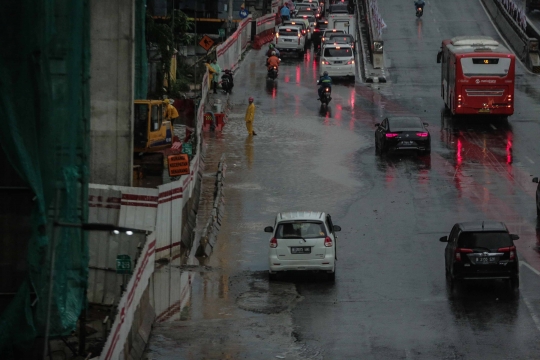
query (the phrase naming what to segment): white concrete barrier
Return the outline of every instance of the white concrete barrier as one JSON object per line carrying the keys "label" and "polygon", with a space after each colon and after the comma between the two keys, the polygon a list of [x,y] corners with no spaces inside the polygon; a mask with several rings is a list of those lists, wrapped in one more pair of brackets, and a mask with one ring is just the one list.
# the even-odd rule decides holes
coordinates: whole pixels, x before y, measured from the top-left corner
{"label": "white concrete barrier", "polygon": [[246,19],[242,20],[239,25],[237,30],[223,43],[219,45],[216,50],[217,57],[217,61],[222,70],[229,69],[234,71],[237,67],[243,52],[246,48],[251,35],[251,29],[252,17],[250,14]]}

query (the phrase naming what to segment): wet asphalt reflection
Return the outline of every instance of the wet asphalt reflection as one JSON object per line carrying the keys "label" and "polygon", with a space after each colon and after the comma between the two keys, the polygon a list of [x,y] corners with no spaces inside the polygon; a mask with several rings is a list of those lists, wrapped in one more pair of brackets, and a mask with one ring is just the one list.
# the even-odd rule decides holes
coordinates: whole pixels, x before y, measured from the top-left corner
{"label": "wet asphalt reflection", "polygon": [[[156,359],[533,359],[540,355],[540,258],[536,250],[540,231],[534,206],[536,185],[530,179],[539,175],[540,151],[538,117],[540,110],[537,93],[540,81],[518,65],[516,85],[516,114],[506,119],[449,117],[439,96],[440,69],[434,60],[442,39],[467,34],[497,35],[479,2],[428,3],[423,19],[415,21],[411,4],[390,0],[381,11],[389,27],[384,34],[389,75],[387,84],[336,83],[329,108],[322,111],[316,98],[317,60],[311,50],[302,60],[283,56],[277,81],[266,81],[263,51],[249,51],[236,74],[229,120],[223,132],[204,134],[208,145],[207,172],[214,172],[221,154],[226,153],[225,216],[215,249],[203,266],[193,257],[185,265],[173,266],[170,286],[189,289],[181,295],[169,295],[171,305],[181,302],[176,316],[156,323],[147,356]],[[456,222],[486,219],[503,220],[512,232],[521,235],[517,243],[521,262],[521,291],[513,293],[504,281],[474,282],[448,288],[444,272],[444,245],[438,241]],[[327,282],[324,274],[289,274],[270,284],[267,278],[268,238],[262,228],[273,223],[276,212],[292,210],[326,210],[343,230],[339,234],[336,284]],[[427,156],[405,153],[375,155],[373,125],[389,115],[416,115],[429,124],[433,152]],[[257,108],[254,126],[258,136],[247,137],[243,118],[249,95],[254,97]]]}

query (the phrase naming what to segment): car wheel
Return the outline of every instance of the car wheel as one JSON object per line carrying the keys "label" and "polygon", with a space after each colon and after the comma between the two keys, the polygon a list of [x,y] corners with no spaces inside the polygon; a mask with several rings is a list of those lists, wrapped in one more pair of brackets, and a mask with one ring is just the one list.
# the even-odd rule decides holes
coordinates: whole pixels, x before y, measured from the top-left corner
{"label": "car wheel", "polygon": [[540,209],[538,195],[536,197],[536,206],[537,216],[540,216]]}
{"label": "car wheel", "polygon": [[425,155],[427,155],[431,154],[431,147],[426,148],[422,153]]}
{"label": "car wheel", "polygon": [[455,282],[456,282],[451,273],[447,270],[445,270],[446,276],[447,285],[452,289],[455,287]]}
{"label": "car wheel", "polygon": [[519,289],[519,276],[513,276],[510,280],[510,285],[512,290],[515,291]]}
{"label": "car wheel", "polygon": [[328,281],[333,282],[335,282],[336,268],[337,267],[335,267],[333,272],[329,273],[327,273],[327,277]]}
{"label": "car wheel", "polygon": [[375,140],[375,151],[376,155],[380,155],[381,153],[380,148],[378,144],[377,140]]}
{"label": "car wheel", "polygon": [[278,274],[276,273],[270,273],[269,271],[269,281],[275,281],[277,280]]}

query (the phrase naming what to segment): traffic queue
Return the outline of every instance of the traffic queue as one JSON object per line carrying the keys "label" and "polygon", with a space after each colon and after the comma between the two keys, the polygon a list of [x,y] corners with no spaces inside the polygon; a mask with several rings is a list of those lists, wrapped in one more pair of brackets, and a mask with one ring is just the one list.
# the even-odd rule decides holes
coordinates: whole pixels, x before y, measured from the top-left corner
{"label": "traffic queue", "polygon": [[314,55],[318,58],[318,70],[320,78],[318,82],[319,87],[318,96],[322,106],[327,106],[331,99],[331,93],[332,77],[342,77],[355,81],[356,29],[356,21],[354,11],[354,2],[350,0],[304,0],[294,3],[286,1],[279,11],[281,22],[276,28],[274,40],[270,43],[266,54],[267,58],[267,81],[274,81],[278,78],[279,66],[282,56],[294,55],[301,60],[313,44]]}

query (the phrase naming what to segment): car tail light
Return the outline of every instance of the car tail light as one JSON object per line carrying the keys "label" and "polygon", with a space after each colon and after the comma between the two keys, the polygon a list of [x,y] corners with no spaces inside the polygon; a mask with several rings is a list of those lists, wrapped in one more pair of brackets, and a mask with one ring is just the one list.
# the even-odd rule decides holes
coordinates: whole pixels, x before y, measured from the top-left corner
{"label": "car tail light", "polygon": [[510,257],[510,260],[514,260],[515,259],[515,255],[516,247],[514,246],[510,246],[512,247],[508,247],[500,248],[499,247],[498,252],[502,252],[504,253],[508,252]]}
{"label": "car tail light", "polygon": [[314,32],[319,32],[320,30],[316,28],[315,27]]}
{"label": "car tail light", "polygon": [[329,62],[327,61],[322,60],[321,63],[323,65],[329,65]]}
{"label": "car tail light", "polygon": [[347,62],[348,65],[353,64],[354,64],[354,60],[351,60]]}
{"label": "car tail light", "polygon": [[456,248],[455,251],[455,260],[459,262],[459,261],[463,260],[461,258],[461,254],[468,253],[473,253],[473,251],[472,249],[460,248]]}
{"label": "car tail light", "polygon": [[270,248],[277,248],[278,245],[277,240],[274,236],[270,241]]}
{"label": "car tail light", "polygon": [[331,238],[327,236],[324,241],[324,246],[327,247],[332,247],[333,245],[332,239]]}
{"label": "car tail light", "polygon": [[387,133],[385,134],[387,138],[393,138],[398,136],[398,134],[396,133]]}
{"label": "car tail light", "polygon": [[428,133],[426,132],[420,132],[416,133],[417,136],[422,137],[427,137],[428,135]]}
{"label": "car tail light", "polygon": [[276,33],[276,38],[279,38],[279,33]]}

